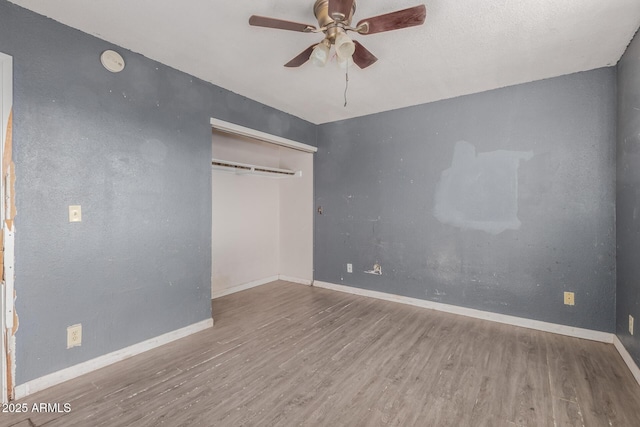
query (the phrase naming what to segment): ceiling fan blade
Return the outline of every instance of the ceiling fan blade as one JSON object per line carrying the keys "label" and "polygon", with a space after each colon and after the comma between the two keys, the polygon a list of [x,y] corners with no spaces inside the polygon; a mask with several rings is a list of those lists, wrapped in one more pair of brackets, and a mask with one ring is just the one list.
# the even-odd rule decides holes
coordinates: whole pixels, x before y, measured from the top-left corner
{"label": "ceiling fan blade", "polygon": [[426,9],[425,5],[421,5],[410,8],[361,20],[356,27],[359,33],[365,35],[400,29],[423,24],[426,17]]}
{"label": "ceiling fan blade", "polygon": [[316,30],[315,26],[306,24],[288,21],[272,18],[254,15],[252,15],[249,20],[249,24],[253,26],[265,27],[270,28],[287,30],[301,32],[312,32]]}
{"label": "ceiling fan blade", "polygon": [[314,44],[309,47],[301,53],[286,64],[285,63],[285,67],[298,67],[302,65],[308,61],[313,50],[317,44]]}
{"label": "ceiling fan blade", "polygon": [[379,59],[375,56],[357,41],[354,40],[355,47],[355,51],[352,57],[353,61],[356,65],[362,69],[366,68],[374,63]]}
{"label": "ceiling fan blade", "polygon": [[[328,0],[328,13],[330,17],[336,20],[340,21],[346,19],[350,16],[354,1],[355,0]],[[339,16],[334,17],[336,13]]]}

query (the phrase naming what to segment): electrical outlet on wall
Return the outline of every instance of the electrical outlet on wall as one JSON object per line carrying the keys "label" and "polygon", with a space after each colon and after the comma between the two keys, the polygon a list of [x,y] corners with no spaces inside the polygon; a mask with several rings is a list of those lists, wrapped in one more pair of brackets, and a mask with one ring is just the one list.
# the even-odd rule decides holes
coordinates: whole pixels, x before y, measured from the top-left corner
{"label": "electrical outlet on wall", "polygon": [[631,315],[629,315],[629,331],[631,335],[634,335],[634,317]]}
{"label": "electrical outlet on wall", "polygon": [[575,297],[573,292],[564,292],[564,304],[572,306],[575,305]]}
{"label": "electrical outlet on wall", "polygon": [[76,324],[68,327],[67,330],[67,349],[78,346],[81,346],[82,338],[82,324]]}
{"label": "electrical outlet on wall", "polygon": [[348,273],[352,273],[353,271],[353,267],[351,263],[347,263],[347,271]]}

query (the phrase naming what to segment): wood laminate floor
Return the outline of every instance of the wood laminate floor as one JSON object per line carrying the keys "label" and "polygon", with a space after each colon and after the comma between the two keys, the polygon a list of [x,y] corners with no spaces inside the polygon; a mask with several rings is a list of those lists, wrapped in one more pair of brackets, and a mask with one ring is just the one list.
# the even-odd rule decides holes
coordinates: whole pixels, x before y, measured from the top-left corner
{"label": "wood laminate floor", "polygon": [[282,282],[274,283],[213,300],[215,327],[27,397],[18,403],[70,403],[71,413],[0,414],[1,426],[338,426],[640,426],[640,387],[612,345],[561,336],[327,290]]}

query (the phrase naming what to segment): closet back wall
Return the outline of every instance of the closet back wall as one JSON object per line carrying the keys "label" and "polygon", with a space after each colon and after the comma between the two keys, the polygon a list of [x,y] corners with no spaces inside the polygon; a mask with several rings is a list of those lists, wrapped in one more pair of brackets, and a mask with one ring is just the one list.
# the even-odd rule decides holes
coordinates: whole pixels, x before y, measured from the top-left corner
{"label": "closet back wall", "polygon": [[[279,179],[252,175],[238,175],[229,172],[213,170],[212,178],[212,299],[223,295],[236,288],[251,282],[273,279],[278,275],[279,255]],[[279,164],[279,152],[278,147],[265,143],[214,131],[213,136],[213,158],[243,163],[277,168]]]}

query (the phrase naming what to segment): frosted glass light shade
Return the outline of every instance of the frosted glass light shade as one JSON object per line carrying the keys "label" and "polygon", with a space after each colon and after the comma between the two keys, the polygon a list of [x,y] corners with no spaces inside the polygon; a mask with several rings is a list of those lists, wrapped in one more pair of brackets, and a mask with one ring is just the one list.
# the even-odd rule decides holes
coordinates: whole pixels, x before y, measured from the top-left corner
{"label": "frosted glass light shade", "polygon": [[339,33],[335,39],[335,47],[337,56],[342,59],[350,58],[355,51],[355,45],[353,41],[344,33]]}
{"label": "frosted glass light shade", "polygon": [[314,65],[319,67],[323,67],[326,63],[329,57],[329,47],[325,43],[321,43],[316,45],[313,50],[311,56],[311,60]]}

